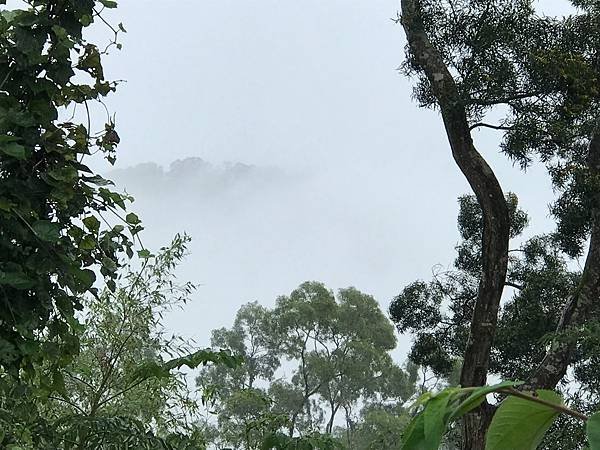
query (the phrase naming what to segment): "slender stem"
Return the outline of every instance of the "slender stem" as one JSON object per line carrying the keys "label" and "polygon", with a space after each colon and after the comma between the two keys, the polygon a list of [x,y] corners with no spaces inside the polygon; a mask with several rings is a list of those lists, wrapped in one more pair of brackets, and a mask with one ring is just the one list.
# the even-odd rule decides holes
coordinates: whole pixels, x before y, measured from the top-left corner
{"label": "slender stem", "polygon": [[516,389],[512,388],[505,388],[498,390],[498,392],[510,395],[534,402],[540,404],[544,405],[555,410],[566,414],[584,421],[588,421],[588,417],[581,413],[561,405],[546,401],[538,397],[526,394]]}
{"label": "slender stem", "polygon": [[85,415],[86,413],[82,408],[73,402],[65,398],[53,396],[49,396],[48,398],[54,400],[62,402],[67,404],[71,406],[81,413]]}
{"label": "slender stem", "polygon": [[5,77],[0,84],[0,90],[3,88],[4,84],[5,84],[12,73],[14,69],[14,66],[10,68],[10,69],[7,73]]}

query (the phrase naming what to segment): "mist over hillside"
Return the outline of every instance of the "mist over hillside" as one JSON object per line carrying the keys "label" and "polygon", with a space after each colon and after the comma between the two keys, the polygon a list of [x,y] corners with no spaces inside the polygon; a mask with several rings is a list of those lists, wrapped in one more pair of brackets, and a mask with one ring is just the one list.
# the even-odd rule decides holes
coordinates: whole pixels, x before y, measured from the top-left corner
{"label": "mist over hillside", "polygon": [[285,176],[284,172],[274,167],[259,167],[238,162],[233,163],[227,162],[216,166],[198,157],[191,157],[174,161],[166,169],[155,163],[149,162],[123,169],[116,169],[109,173],[111,177],[120,187],[132,192],[140,192],[142,201],[150,195],[162,197],[168,194],[177,193],[182,194],[182,200],[200,197],[205,200],[209,200],[214,197],[233,196],[246,192],[248,188],[255,189],[266,188],[274,182],[282,180]]}
{"label": "mist over hillside", "polygon": [[166,168],[154,163],[146,163],[127,168],[119,168],[106,175],[117,183],[117,188],[134,196],[133,210],[139,214],[145,227],[142,237],[145,246],[153,250],[166,244],[176,232],[186,232],[192,236],[191,252],[179,274],[181,280],[190,280],[200,285],[193,302],[182,312],[176,312],[171,316],[172,328],[198,339],[201,344],[208,343],[210,329],[230,324],[240,304],[255,300],[265,304],[272,304],[278,295],[287,294],[305,280],[320,280],[335,290],[352,285],[375,296],[385,309],[390,299],[420,267],[410,267],[413,253],[427,251],[427,245],[414,240],[412,244],[401,238],[401,230],[418,216],[406,217],[401,206],[409,201],[399,198],[396,190],[384,189],[392,180],[364,183],[359,175],[348,171],[342,166],[319,169],[302,173],[277,168],[235,163],[214,164],[200,158],[187,158],[172,163]]}
{"label": "mist over hillside", "polygon": [[[458,240],[456,221],[458,187],[440,183],[428,184],[428,189],[412,196],[412,188],[424,183],[418,171],[399,171],[393,166],[358,166],[354,163],[316,166],[309,170],[303,170],[246,164],[238,162],[214,163],[198,157],[177,160],[166,167],[151,162],[114,170],[106,175],[136,199],[132,208],[141,218],[145,227],[142,237],[145,247],[156,249],[166,244],[177,232],[187,232],[192,238],[189,257],[181,267],[179,275],[182,281],[190,280],[200,285],[192,303],[170,317],[170,328],[197,339],[201,345],[208,344],[211,330],[231,323],[240,305],[254,300],[271,305],[279,295],[287,294],[305,280],[318,280],[335,289],[353,286],[375,297],[384,309],[405,284],[430,273],[435,264],[450,265],[455,257],[454,245]],[[410,337],[400,337],[400,352],[408,346]],[[525,197],[525,207],[534,205]]]}

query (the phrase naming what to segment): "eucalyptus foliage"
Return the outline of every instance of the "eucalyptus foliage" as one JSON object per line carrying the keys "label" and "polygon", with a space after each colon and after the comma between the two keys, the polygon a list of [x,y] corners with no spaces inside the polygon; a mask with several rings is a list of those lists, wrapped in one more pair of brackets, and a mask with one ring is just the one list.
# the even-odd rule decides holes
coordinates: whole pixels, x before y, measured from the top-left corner
{"label": "eucalyptus foliage", "polygon": [[195,349],[191,341],[167,333],[163,326],[163,316],[173,309],[185,306],[195,288],[191,283],[177,283],[174,271],[185,254],[189,237],[177,235],[170,245],[153,254],[148,254],[140,267],[129,267],[128,271],[122,270],[115,290],[105,289],[87,303],[77,335],[81,344],[79,354],[67,365],[54,373],[52,389],[40,389],[38,383],[11,382],[12,390],[0,400],[6,407],[7,415],[0,414],[0,428],[4,429],[0,445],[20,445],[24,448],[48,449],[95,448],[102,449],[127,444],[129,448],[203,448],[205,437],[198,423],[201,411],[201,397],[189,389],[183,368],[191,369],[209,364],[222,365],[234,371],[242,361],[226,350]]}
{"label": "eucalyptus foliage", "polygon": [[[304,448],[300,442],[315,442],[316,436],[335,437],[347,448],[366,449],[385,435],[384,428],[375,425],[368,433],[359,428],[364,416],[360,413],[364,405],[378,412],[381,419],[394,421],[394,413],[402,414],[402,404],[414,394],[416,377],[396,365],[389,354],[396,344],[393,327],[373,298],[353,288],[341,289],[337,296],[320,282],[305,282],[288,295],[279,297],[273,309],[252,303],[241,306],[232,328],[213,330],[212,346],[228,349],[244,358],[245,363],[231,370],[221,365],[204,369],[198,378],[199,386],[215,391],[214,410],[217,416],[218,443],[249,449],[257,448],[261,442],[287,442],[288,448]],[[335,425],[344,423],[345,433]],[[313,448],[331,448],[324,443]]]}

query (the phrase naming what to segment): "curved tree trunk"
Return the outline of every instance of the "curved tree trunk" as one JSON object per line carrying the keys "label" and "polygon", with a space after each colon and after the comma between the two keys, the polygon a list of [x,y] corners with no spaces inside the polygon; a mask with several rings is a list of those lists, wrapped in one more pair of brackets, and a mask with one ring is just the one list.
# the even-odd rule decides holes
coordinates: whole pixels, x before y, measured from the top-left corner
{"label": "curved tree trunk", "polygon": [[[595,192],[595,196],[592,200],[592,221],[590,245],[581,279],[579,285],[564,309],[556,331],[559,335],[564,332],[584,325],[589,318],[591,309],[600,302],[600,192]],[[573,341],[561,341],[559,336],[551,345],[541,363],[529,379],[526,389],[553,389],[562,379],[571,363],[576,346]],[[590,140],[588,149],[587,164],[591,179],[596,183],[600,176],[600,121]]]}
{"label": "curved tree trunk", "polygon": [[[477,297],[470,327],[470,333],[465,352],[460,382],[463,387],[485,385],[487,378],[490,352],[496,328],[498,311],[507,271],[509,234],[510,226],[508,209],[502,189],[491,168],[474,147],[467,120],[466,111],[454,80],[437,49],[433,46],[423,27],[418,0],[401,0],[402,22],[414,60],[427,77],[439,106],[454,159],[469,183],[483,211],[482,270]],[[486,430],[493,413],[489,405],[486,403],[463,419],[464,449],[479,450],[484,448]]]}

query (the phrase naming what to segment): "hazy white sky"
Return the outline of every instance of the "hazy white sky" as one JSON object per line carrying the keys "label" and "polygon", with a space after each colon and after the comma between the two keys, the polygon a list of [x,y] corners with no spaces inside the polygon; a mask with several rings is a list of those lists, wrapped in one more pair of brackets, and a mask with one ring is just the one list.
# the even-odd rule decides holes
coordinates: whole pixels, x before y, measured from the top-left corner
{"label": "hazy white sky", "polygon": [[[192,254],[182,269],[181,276],[203,284],[186,312],[172,315],[170,326],[207,344],[210,329],[230,324],[239,305],[254,299],[269,304],[307,279],[321,280],[334,289],[352,285],[375,296],[384,308],[405,284],[417,278],[428,279],[434,264],[451,264],[458,236],[456,230],[457,196],[469,191],[467,184],[453,163],[438,114],[420,109],[411,101],[410,82],[395,70],[403,60],[404,36],[401,27],[391,21],[399,7],[396,0],[213,0],[191,1],[123,0],[110,17],[113,22],[123,22],[128,32],[122,37],[123,51],[113,51],[106,63],[106,72],[111,79],[126,79],[109,105],[116,113],[121,142],[117,167],[123,168],[150,160],[166,167],[175,160],[193,156],[215,163],[230,161],[277,168],[278,176],[255,177],[204,192],[198,183],[184,181],[161,196],[148,184],[122,182],[138,199],[135,206],[146,224],[145,243],[152,248],[165,244],[176,231],[187,231],[193,236]],[[522,173],[499,155],[495,133],[481,131],[477,136],[479,148],[495,169],[505,190],[515,191],[532,217],[532,232],[548,229],[547,206],[552,194],[542,168]],[[545,9],[563,11],[564,1],[544,0]],[[224,174],[214,169],[214,178]]]}

